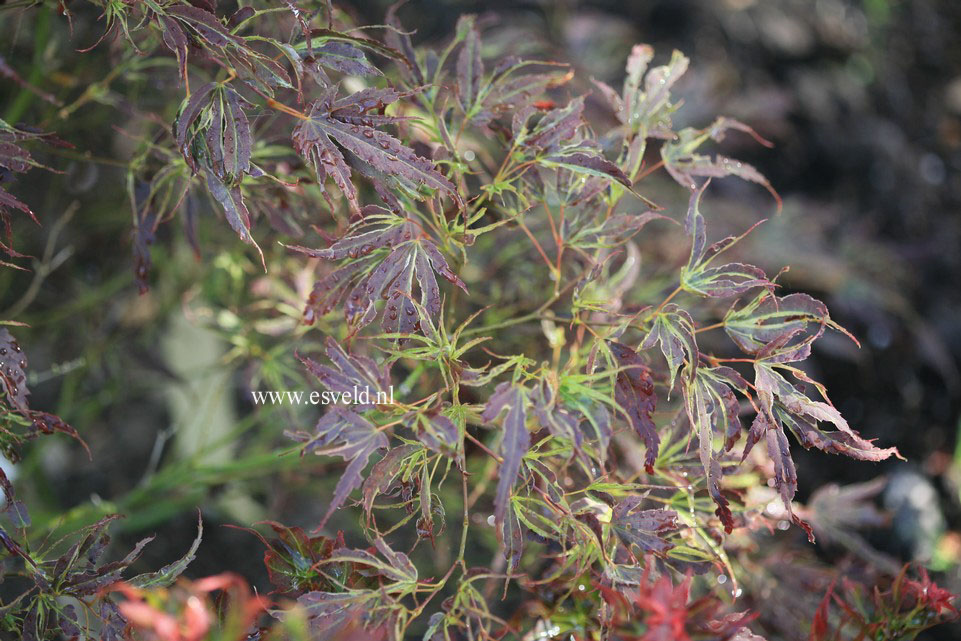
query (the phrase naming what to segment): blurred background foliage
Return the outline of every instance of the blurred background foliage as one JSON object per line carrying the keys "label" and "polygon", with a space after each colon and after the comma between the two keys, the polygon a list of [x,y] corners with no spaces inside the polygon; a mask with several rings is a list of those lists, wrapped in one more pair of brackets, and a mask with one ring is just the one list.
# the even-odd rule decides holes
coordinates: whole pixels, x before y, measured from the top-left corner
{"label": "blurred background foliage", "polygon": [[[883,475],[877,506],[894,517],[865,535],[873,546],[890,557],[920,561],[946,574],[947,588],[961,590],[961,373],[961,3],[945,0],[687,0],[454,2],[411,0],[401,14],[418,44],[445,41],[460,13],[478,13],[485,28],[485,47],[573,62],[579,91],[590,91],[590,76],[617,85],[631,44],[648,41],[661,53],[677,47],[692,58],[693,66],[676,91],[686,101],[676,125],[698,125],[720,112],[749,123],[777,146],[769,151],[732,136],[725,149],[764,171],[785,200],[777,217],[765,192],[740,181],[720,181],[712,197],[717,236],[740,232],[760,216],[772,218],[737,249],[771,274],[790,264],[780,283],[827,301],[833,317],[862,340],[862,350],[833,335],[820,340],[811,364],[853,426],[887,446],[897,446],[909,461],[853,465],[841,459],[797,451],[802,502],[823,485],[864,482]],[[119,57],[107,44],[80,55],[103,31],[92,8],[72,1],[73,27],[50,6],[0,13],[0,56],[25,79],[57,97],[54,105],[11,82],[0,83],[0,117],[59,132],[75,149],[37,151],[61,175],[32,171],[14,188],[41,218],[44,227],[16,226],[17,247],[36,258],[29,273],[0,269],[0,316],[30,323],[16,332],[30,353],[32,404],[59,414],[81,432],[93,457],[65,438],[42,439],[12,472],[31,507],[37,531],[64,530],[117,510],[129,516],[114,530],[126,544],[151,531],[159,535],[140,563],[155,568],[180,555],[195,530],[194,506],[201,506],[209,526],[190,577],[234,568],[265,588],[260,544],[255,538],[217,523],[249,523],[268,518],[313,528],[325,506],[341,464],[330,459],[300,460],[282,430],[311,424],[318,408],[252,407],[250,389],[309,389],[292,351],[313,352],[324,333],[298,324],[312,278],[312,267],[277,245],[264,245],[269,274],[203,201],[186,203],[196,209],[203,256],[195,260],[178,222],[162,227],[153,248],[153,287],[141,297],[134,280],[125,162],[138,150],[142,114],[153,112],[170,123],[179,103],[177,81],[173,58]],[[685,243],[648,243],[638,239],[645,263],[680,263]],[[362,24],[380,24],[389,2],[338,2]],[[827,541],[790,559],[839,559],[845,541]],[[497,546],[492,530],[474,548],[480,564],[488,561]],[[339,512],[328,528],[358,531],[357,514]],[[809,507],[835,511],[830,487]],[[792,568],[792,577],[773,589],[786,591],[806,577]],[[442,499],[451,515],[459,511],[457,494]],[[792,530],[771,535],[787,541],[803,537]],[[957,638],[946,628],[925,638]],[[444,554],[423,546],[423,561]],[[587,107],[604,114],[599,95]]]}

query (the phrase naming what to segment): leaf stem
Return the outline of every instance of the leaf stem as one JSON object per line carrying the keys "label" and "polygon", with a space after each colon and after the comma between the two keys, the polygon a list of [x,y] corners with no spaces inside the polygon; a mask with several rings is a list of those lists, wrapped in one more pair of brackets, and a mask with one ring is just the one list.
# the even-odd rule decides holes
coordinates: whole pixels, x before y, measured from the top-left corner
{"label": "leaf stem", "polygon": [[727,324],[723,321],[722,321],[703,327],[699,328],[695,330],[695,334],[708,331],[715,329],[722,328]]}

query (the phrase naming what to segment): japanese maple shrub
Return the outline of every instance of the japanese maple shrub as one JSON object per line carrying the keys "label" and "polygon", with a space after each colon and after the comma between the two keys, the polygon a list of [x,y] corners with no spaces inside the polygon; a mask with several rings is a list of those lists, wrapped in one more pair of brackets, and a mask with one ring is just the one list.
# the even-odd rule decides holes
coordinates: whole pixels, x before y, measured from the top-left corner
{"label": "japanese maple shrub", "polygon": [[[770,191],[772,214],[781,199],[758,169],[709,149],[730,134],[769,144],[743,122],[722,116],[700,128],[674,126],[680,102],[671,94],[690,62],[677,50],[659,62],[647,44],[632,48],[621,89],[581,79],[564,63],[492,54],[474,17],[465,15],[442,50],[416,48],[393,7],[380,27],[360,28],[328,4],[248,3],[226,16],[211,2],[91,0],[102,12],[105,33],[95,47],[112,47],[125,59],[142,56],[176,62],[163,70],[179,88],[166,113],[153,114],[128,169],[135,281],[143,293],[164,273],[152,271],[151,249],[159,226],[182,217],[190,244],[198,245],[191,202],[207,202],[269,273],[284,270],[292,257],[317,270],[298,331],[288,339],[310,380],[334,393],[397,391],[393,404],[363,401],[326,407],[314,427],[288,426],[303,455],[340,456],[344,464],[313,533],[271,521],[272,539],[261,533],[274,601],[252,595],[243,579],[229,573],[170,587],[197,552],[155,573],[120,581],[143,544],[119,562],[101,563],[109,517],[54,545],[31,547],[29,519],[10,482],[0,474],[16,533],[2,533],[4,547],[34,585],[2,610],[2,625],[27,639],[78,638],[82,634],[150,639],[240,639],[251,633],[275,638],[358,639],[756,639],[737,576],[749,562],[751,536],[792,520],[813,543],[817,529],[798,507],[794,447],[812,448],[865,462],[898,455],[858,435],[802,366],[825,331],[847,334],[811,295],[783,292],[774,275],[737,257],[747,233],[717,239],[709,195],[713,182],[731,177]],[[887,607],[907,634],[956,614],[949,594],[902,577],[866,615],[832,589],[814,618],[810,638],[827,639],[838,625],[880,630],[874,613]],[[0,327],[3,443],[9,458],[31,436],[56,431],[80,438],[64,421],[28,407],[20,345]],[[38,166],[26,149],[61,139],[0,120],[0,166],[12,173]],[[8,230],[13,216],[34,215],[23,201],[0,184],[0,216]],[[445,567],[433,572],[410,551],[420,546],[447,550]],[[687,258],[640,263],[649,248],[669,245]],[[322,338],[325,350],[303,348],[310,336]],[[8,233],[0,249],[19,260]],[[769,479],[783,505],[773,511]],[[832,601],[845,619],[830,615]]]}

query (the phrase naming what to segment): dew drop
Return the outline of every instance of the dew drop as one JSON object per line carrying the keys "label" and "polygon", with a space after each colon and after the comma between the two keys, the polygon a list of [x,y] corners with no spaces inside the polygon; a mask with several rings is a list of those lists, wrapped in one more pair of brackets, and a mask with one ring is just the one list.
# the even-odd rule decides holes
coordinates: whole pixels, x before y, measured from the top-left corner
{"label": "dew drop", "polygon": [[492,527],[496,524],[495,517],[493,514],[488,516],[487,520],[487,524]]}

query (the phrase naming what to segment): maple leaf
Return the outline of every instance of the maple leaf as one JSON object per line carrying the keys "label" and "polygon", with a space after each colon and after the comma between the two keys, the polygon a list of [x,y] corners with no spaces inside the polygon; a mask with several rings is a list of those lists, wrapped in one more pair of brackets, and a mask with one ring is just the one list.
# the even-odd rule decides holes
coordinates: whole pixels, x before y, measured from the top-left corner
{"label": "maple leaf", "polygon": [[403,424],[413,430],[419,441],[429,449],[452,459],[457,463],[459,467],[463,468],[463,455],[461,451],[461,438],[458,428],[450,418],[442,413],[438,407],[433,409],[417,412],[410,412],[403,417]]}
{"label": "maple leaf", "polygon": [[[111,540],[107,532],[110,525],[122,516],[113,514],[43,547],[31,555],[0,530],[0,536],[8,550],[20,557],[26,562],[25,577],[34,581],[34,586],[11,601],[8,606],[24,601],[30,603],[16,615],[22,618],[23,639],[46,639],[61,633],[74,639],[79,635],[80,621],[73,607],[47,608],[48,595],[54,594],[59,598],[88,603],[119,582],[124,572],[140,557],[143,549],[154,537],[142,538],[123,559],[107,563],[100,562]],[[201,529],[198,525],[198,536],[185,557],[155,573],[140,575],[130,581],[148,585],[165,585],[173,581],[191,561],[199,543]],[[105,625],[100,637],[108,640],[121,638],[119,631],[128,623],[111,602],[101,599],[100,610]],[[65,543],[72,538],[76,540],[64,548]]]}
{"label": "maple leaf", "polygon": [[671,139],[674,135],[670,117],[678,106],[670,102],[670,90],[687,70],[690,60],[675,49],[668,64],[647,70],[655,52],[650,45],[638,44],[633,47],[626,66],[626,75],[621,96],[605,84],[595,81],[612,108],[616,117],[629,131],[638,132],[641,138],[648,137]]}
{"label": "maple leaf", "polygon": [[[304,23],[302,29],[305,34],[305,40],[290,44],[270,38],[256,37],[277,48],[285,55],[293,68],[299,85],[303,82],[304,77],[311,77],[320,87],[328,88],[333,84],[324,69],[332,70],[346,75],[373,76],[384,74],[367,59],[366,52],[373,53],[400,61],[404,67],[409,64],[403,53],[395,47],[385,45],[375,40],[356,35],[327,28],[311,29]],[[298,86],[300,99],[303,100],[303,88]]]}
{"label": "maple leaf", "polygon": [[516,111],[512,120],[512,130],[516,144],[526,147],[535,147],[541,149],[556,149],[562,142],[574,138],[579,128],[586,125],[583,115],[584,107],[584,97],[580,96],[570,101],[565,107],[552,109],[542,115],[533,127],[528,130],[527,124],[531,116],[538,111],[532,104]]}
{"label": "maple leaf", "polygon": [[25,354],[19,344],[10,332],[4,327],[0,327],[0,385],[9,405],[23,413],[29,412],[27,397],[30,393],[26,383],[26,373],[27,363]]}
{"label": "maple leaf", "polygon": [[375,499],[380,495],[387,495],[397,484],[396,482],[401,475],[409,476],[413,475],[414,466],[423,454],[423,448],[414,443],[408,443],[390,449],[372,468],[363,484],[362,491],[362,504],[369,524]]}
{"label": "maple leaf", "polygon": [[[905,577],[904,585],[906,593],[916,598],[918,604],[938,615],[947,612],[951,620],[959,618],[961,612],[954,602],[958,596],[946,589],[940,587],[931,580],[926,569],[919,565],[920,581],[913,580]],[[906,576],[906,565],[904,572]]]}
{"label": "maple leaf", "polygon": [[738,296],[756,287],[773,287],[763,270],[755,266],[739,263],[730,263],[719,266],[710,265],[715,258],[753,230],[756,225],[739,237],[728,237],[708,247],[707,242],[704,218],[699,209],[700,202],[709,182],[705,182],[702,186],[693,190],[690,199],[684,230],[692,237],[692,245],[688,263],[681,270],[680,282],[683,289],[704,296],[718,298]]}
{"label": "maple leaf", "polygon": [[619,501],[614,507],[611,518],[611,526],[613,531],[627,547],[636,546],[644,552],[664,554],[676,546],[662,537],[664,533],[677,530],[677,513],[671,510],[659,509],[639,510],[642,498],[638,496],[629,496]]}
{"label": "maple leaf", "polygon": [[481,56],[481,48],[480,37],[475,24],[474,16],[467,15],[460,18],[456,28],[456,32],[465,34],[463,44],[456,63],[457,73],[457,95],[461,106],[466,114],[470,111],[478,97],[484,72],[484,66]]}
{"label": "maple leaf", "polygon": [[302,432],[288,433],[291,438],[305,444],[301,454],[313,453],[328,455],[337,455],[350,463],[338,481],[329,505],[316,530],[323,528],[330,516],[344,503],[351,492],[362,485],[364,471],[371,455],[375,452],[389,447],[389,442],[385,434],[369,421],[355,412],[338,406],[330,408],[318,422],[313,435]]}
{"label": "maple leaf", "polygon": [[[530,125],[530,118],[539,110],[533,105],[528,105],[516,111],[512,120],[512,132],[514,136],[514,144],[527,154],[530,162],[542,167],[556,170],[553,178],[558,192],[567,195],[566,202],[571,204],[583,202],[604,190],[614,180],[630,189],[631,182],[618,165],[604,157],[601,147],[594,141],[581,134],[582,125],[586,124],[583,117],[584,103],[583,97],[573,99],[564,107],[550,110]],[[544,198],[554,198],[547,195],[549,179],[532,173],[526,174],[529,182],[543,182]]]}
{"label": "maple leaf", "polygon": [[257,250],[263,264],[263,254],[251,234],[251,217],[243,198],[241,184],[245,175],[264,174],[250,162],[252,146],[251,128],[244,110],[245,100],[235,90],[225,83],[207,83],[199,88],[184,101],[175,124],[176,139],[182,155],[193,172],[204,174],[208,191],[223,209],[227,221],[243,242],[250,244]]}
{"label": "maple leaf", "polygon": [[684,365],[689,380],[693,379],[697,368],[699,352],[696,342],[693,320],[688,312],[673,304],[667,304],[654,318],[650,330],[641,343],[640,349],[646,350],[658,345],[668,364],[670,372],[670,390],[673,391],[677,371]]}
{"label": "maple leaf", "polygon": [[[42,434],[62,433],[76,440],[89,452],[86,444],[80,437],[76,430],[57,416],[46,412],[31,409],[28,402],[29,390],[26,383],[27,358],[21,346],[12,334],[4,327],[0,327],[0,402],[0,416],[7,413],[7,406],[28,421],[29,428],[24,434],[7,427],[7,420],[0,424],[0,435],[5,443],[3,455],[13,462],[19,461],[19,448],[24,441],[33,439]],[[16,498],[13,486],[4,471],[0,468],[0,490],[6,498],[6,503],[3,509],[18,527],[29,525],[30,521],[25,505]]]}
{"label": "maple leaf", "polygon": [[294,246],[290,248],[310,256],[330,260],[350,259],[346,263],[315,283],[306,307],[305,320],[311,323],[316,317],[326,314],[343,301],[347,322],[356,330],[369,324],[376,315],[375,301],[386,299],[382,324],[385,332],[407,334],[421,329],[417,311],[412,301],[415,282],[420,291],[420,303],[431,317],[439,316],[441,305],[440,293],[434,271],[466,292],[466,286],[454,273],[434,242],[420,231],[408,218],[391,214],[380,208],[369,206],[365,208],[367,216],[349,229],[345,236],[326,249],[318,250]]}
{"label": "maple leaf", "polygon": [[583,434],[578,428],[581,419],[573,412],[567,409],[558,397],[556,390],[552,386],[546,378],[540,381],[530,394],[531,406],[541,425],[547,428],[553,435],[570,441],[575,450],[579,452],[583,438]]}
{"label": "maple leaf", "polygon": [[619,213],[599,222],[592,217],[585,221],[588,216],[581,215],[582,211],[576,210],[565,217],[564,223],[561,227],[561,236],[568,245],[584,249],[611,248],[624,244],[644,228],[647,223],[657,219],[672,221],[672,219],[652,211],[647,211],[639,213]]}
{"label": "maple leaf", "polygon": [[537,162],[543,166],[558,169],[563,169],[575,175],[613,180],[629,188],[631,187],[631,181],[617,165],[604,157],[599,150],[590,145],[584,144],[563,148],[549,154],[538,156]]}
{"label": "maple leaf", "polygon": [[384,37],[387,45],[400,54],[404,62],[399,68],[405,80],[412,86],[421,86],[425,84],[424,74],[418,62],[408,30],[404,28],[396,14],[397,10],[403,3],[397,2],[389,7],[385,17],[385,23],[393,28],[386,30]]}
{"label": "maple leaf", "polygon": [[779,297],[767,291],[763,291],[750,301],[740,307],[736,302],[724,316],[724,330],[742,351],[771,363],[796,361],[805,359],[810,355],[812,343],[821,336],[827,326],[840,331],[857,343],[854,337],[832,320],[824,303],[804,294],[797,293]]}
{"label": "maple leaf", "polygon": [[645,468],[648,473],[653,473],[653,467],[657,457],[660,439],[651,416],[656,406],[656,397],[650,369],[642,361],[641,357],[632,349],[614,341],[607,341],[619,369],[616,375],[614,391],[614,399],[619,408],[626,416],[630,425],[643,440],[647,449],[645,460]]}
{"label": "maple leaf", "polygon": [[332,177],[355,213],[360,211],[356,188],[351,181],[352,171],[341,150],[345,150],[373,168],[412,186],[415,193],[420,186],[447,193],[463,209],[464,204],[456,188],[449,179],[439,172],[431,161],[420,156],[389,134],[374,126],[398,122],[400,118],[376,113],[400,98],[402,94],[392,89],[367,89],[337,100],[335,87],[327,91],[323,97],[311,103],[306,117],[293,131],[294,148],[316,172],[318,183],[322,189],[327,177]]}
{"label": "maple leaf", "polygon": [[[830,453],[842,454],[862,460],[879,461],[898,454],[896,448],[881,449],[859,436],[850,426],[834,406],[827,402],[813,400],[799,390],[782,375],[780,371],[790,372],[793,376],[804,383],[814,385],[827,401],[823,386],[808,378],[799,368],[758,362],[755,366],[755,388],[762,408],[774,422],[788,428],[806,448],[815,447]],[[836,430],[828,432],[819,428],[818,424],[822,422],[832,424]]]}
{"label": "maple leaf", "polygon": [[[808,449],[813,447],[829,453],[842,454],[859,460],[878,461],[900,455],[896,448],[879,448],[852,429],[834,406],[826,402],[812,400],[783,376],[780,371],[789,372],[800,381],[814,386],[827,402],[827,396],[822,385],[810,379],[799,369],[781,364],[758,361],[755,365],[755,387],[761,410],[752,425],[742,459],[747,456],[753,446],[763,438],[767,441],[769,455],[774,463],[775,481],[785,508],[794,522],[803,528],[813,543],[814,536],[810,526],[794,514],[791,503],[797,490],[797,475],[786,434],[789,430],[802,446]],[[831,424],[836,428],[830,431],[821,428],[821,422]]]}
{"label": "maple leaf", "polygon": [[[300,610],[306,615],[310,631],[310,638],[323,639],[356,639],[366,641],[386,641],[390,627],[384,612],[385,608],[378,608],[382,601],[379,592],[364,590],[352,590],[344,592],[309,592],[296,599]],[[290,616],[291,610],[275,610],[270,613],[279,620],[284,621]]]}
{"label": "maple leaf", "polygon": [[699,153],[698,149],[708,140],[721,141],[728,130],[733,129],[748,133],[761,144],[769,147],[773,145],[762,138],[747,125],[731,118],[719,117],[712,125],[703,129],[685,128],[676,133],[676,138],[664,144],[661,149],[661,155],[668,173],[681,185],[692,190],[697,190],[696,178],[733,176],[762,185],[773,195],[780,209],[782,200],[769,182],[759,171],[749,164],[721,155],[711,156]]}
{"label": "maple leaf", "polygon": [[177,58],[181,80],[186,82],[188,56],[190,52],[200,53],[205,52],[228,63],[230,67],[236,71],[243,82],[271,96],[275,87],[291,88],[290,78],[284,68],[271,58],[253,49],[245,38],[231,32],[213,13],[202,7],[178,4],[162,8],[153,3],[151,7],[161,30],[163,43]]}
{"label": "maple leaf", "polygon": [[348,563],[367,566],[379,575],[392,583],[383,587],[389,592],[406,590],[417,583],[418,571],[406,554],[393,550],[380,536],[374,540],[374,547],[384,560],[366,550],[341,548],[334,550],[328,559],[321,561],[324,565],[335,563]]}
{"label": "maple leaf", "polygon": [[[352,585],[357,578],[355,570],[351,564],[345,562],[336,568],[323,570],[320,566],[330,558],[335,550],[345,547],[342,531],[333,538],[322,536],[311,537],[298,527],[290,527],[278,522],[266,521],[260,524],[270,526],[277,538],[268,539],[255,530],[247,528],[235,528],[251,533],[265,545],[264,562],[270,583],[274,586],[277,594],[293,597],[312,591],[336,592],[343,585]],[[340,578],[339,584],[330,578],[331,574]]]}
{"label": "maple leaf", "polygon": [[[28,596],[35,595],[17,615],[22,618],[22,634],[24,639],[42,639],[51,638],[60,632],[70,635],[79,628],[75,609],[45,608],[47,601],[43,596],[52,592],[61,598],[86,602],[121,578],[123,572],[140,557],[143,547],[155,537],[144,538],[121,560],[108,563],[100,563],[110,541],[106,531],[110,524],[122,516],[114,514],[106,517],[40,549],[32,555],[28,554],[0,530],[6,548],[26,561],[25,577],[33,580],[34,586],[12,600],[7,606],[28,600]],[[78,539],[63,550],[63,545],[71,537]]]}
{"label": "maple leaf", "polygon": [[[54,171],[34,160],[30,152],[19,144],[24,141],[41,141],[54,146],[71,148],[71,145],[48,133],[33,131],[29,131],[24,128],[11,126],[0,118],[0,182],[7,182],[6,178],[12,173],[25,173],[32,168],[40,168]],[[5,187],[0,186],[0,221],[4,228],[4,237],[0,242],[0,250],[13,258],[25,257],[12,248],[12,225],[11,212],[17,210],[29,216],[35,223],[39,222],[29,206],[8,192]],[[9,264],[0,262],[3,266]]]}
{"label": "maple leaf", "polygon": [[719,453],[713,446],[715,435],[724,436],[724,450],[729,451],[740,436],[739,405],[732,388],[747,393],[747,383],[735,370],[725,367],[711,368],[698,368],[690,381],[685,381],[683,388],[686,412],[693,430],[697,433],[699,441],[699,457],[706,476],[708,490],[717,507],[716,512],[728,534],[733,531],[734,523],[727,499],[720,492],[720,481],[722,474]]}
{"label": "maple leaf", "polygon": [[[305,366],[329,391],[340,394],[351,394],[351,406],[359,412],[375,408],[375,401],[379,393],[388,394],[391,386],[388,363],[380,366],[371,359],[361,355],[350,355],[331,337],[327,337],[325,343],[327,356],[333,366],[323,365],[306,356],[299,359]],[[366,392],[366,396],[357,396],[357,392]]]}
{"label": "maple leaf", "polygon": [[498,385],[488,401],[481,416],[482,420],[489,423],[496,419],[498,415],[506,411],[503,426],[504,435],[500,447],[501,462],[495,496],[495,522],[499,529],[504,521],[511,491],[520,473],[523,459],[530,446],[530,434],[526,428],[528,398],[526,391],[522,386],[505,382]]}
{"label": "maple leaf", "polygon": [[167,587],[177,580],[195,559],[203,536],[203,525],[201,515],[198,509],[198,522],[197,535],[185,555],[171,563],[164,566],[159,570],[138,575],[126,581],[127,584],[136,588],[150,588]]}
{"label": "maple leaf", "polygon": [[[152,265],[150,247],[155,240],[158,227],[163,222],[172,219],[187,197],[192,178],[178,157],[171,154],[167,163],[153,173],[148,181],[139,180],[135,167],[139,164],[139,159],[133,162],[128,173],[128,192],[135,228],[131,231],[135,281],[141,294],[145,294],[149,289],[148,276]],[[200,252],[192,228],[194,207],[188,202],[185,214],[185,229],[188,241],[194,250],[195,255],[199,256]]]}
{"label": "maple leaf", "polygon": [[[565,84],[573,77],[572,73],[524,72],[533,67],[567,66],[545,61],[527,60],[514,56],[505,57],[487,73],[481,55],[481,41],[474,15],[465,15],[458,20],[455,38],[451,46],[461,44],[456,63],[456,94],[458,102],[465,115],[465,122],[485,129],[500,115],[527,104],[531,99],[548,89]],[[436,68],[433,80],[435,85],[441,84],[442,68]],[[424,79],[418,68],[414,75]],[[395,40],[395,44],[405,45]]]}

